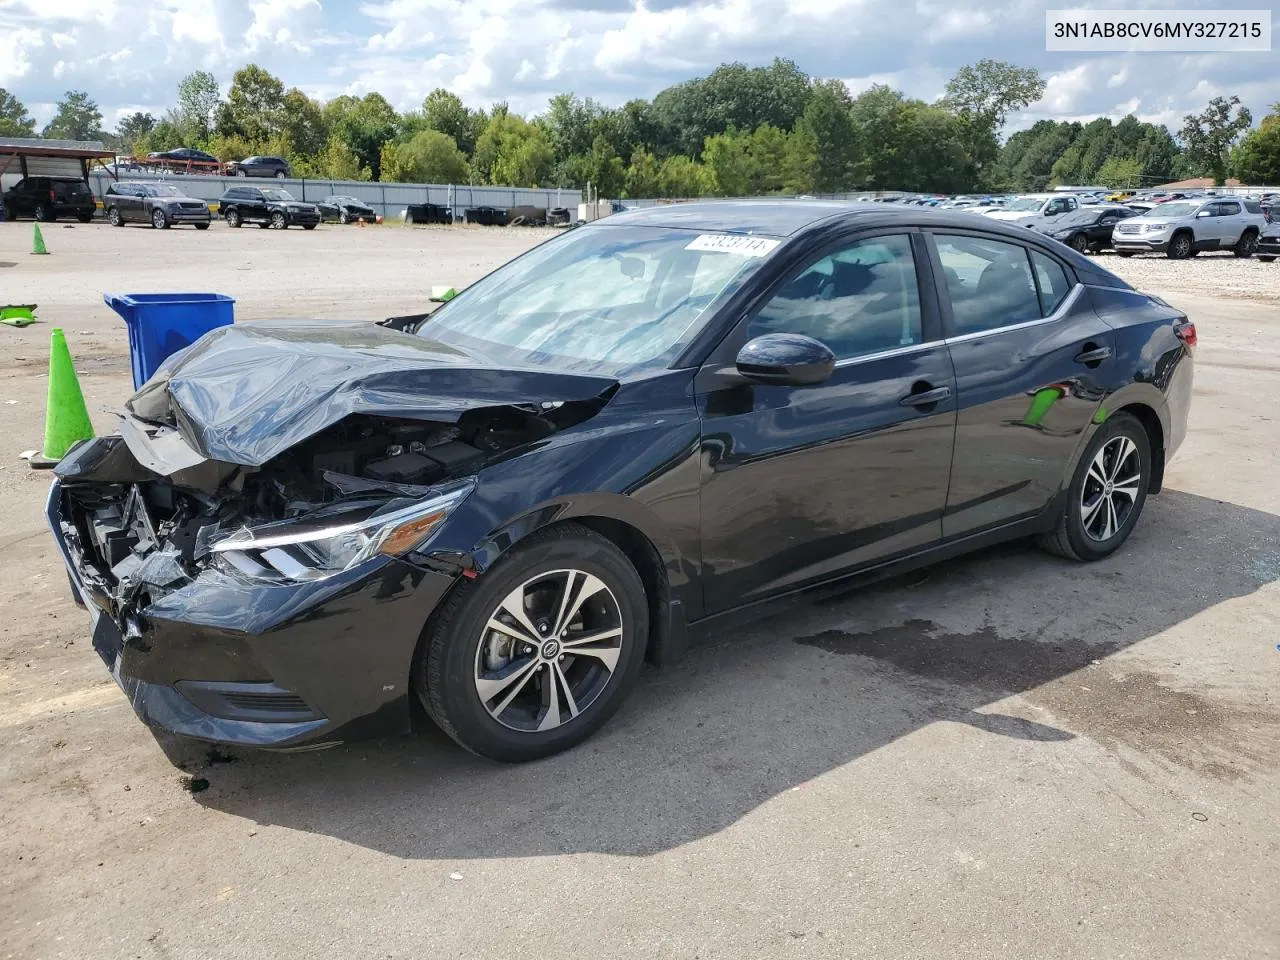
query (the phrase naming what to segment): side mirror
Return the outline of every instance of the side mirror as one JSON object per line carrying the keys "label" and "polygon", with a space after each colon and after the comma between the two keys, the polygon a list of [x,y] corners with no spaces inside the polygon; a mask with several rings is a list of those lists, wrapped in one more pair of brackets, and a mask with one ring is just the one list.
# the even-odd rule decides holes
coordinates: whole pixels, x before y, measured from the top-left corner
{"label": "side mirror", "polygon": [[1211,210],[1201,210],[1196,214],[1196,218],[1204,218],[1209,217],[1213,215]]}
{"label": "side mirror", "polygon": [[820,384],[830,378],[835,368],[836,359],[832,351],[820,341],[803,335],[786,333],[773,333],[756,337],[743,346],[736,359],[736,366],[739,373],[750,381],[768,385],[805,386]]}

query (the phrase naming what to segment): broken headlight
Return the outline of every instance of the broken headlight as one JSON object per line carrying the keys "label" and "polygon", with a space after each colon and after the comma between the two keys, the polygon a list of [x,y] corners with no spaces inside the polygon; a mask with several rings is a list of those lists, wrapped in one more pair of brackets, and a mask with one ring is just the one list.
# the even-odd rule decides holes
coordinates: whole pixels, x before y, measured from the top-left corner
{"label": "broken headlight", "polygon": [[209,545],[216,564],[259,579],[301,581],[320,579],[346,570],[377,555],[401,556],[425,544],[456,506],[473,490],[474,482],[464,480],[425,500],[407,504],[402,500],[387,504],[367,504],[362,507],[331,507],[294,519],[243,529]]}

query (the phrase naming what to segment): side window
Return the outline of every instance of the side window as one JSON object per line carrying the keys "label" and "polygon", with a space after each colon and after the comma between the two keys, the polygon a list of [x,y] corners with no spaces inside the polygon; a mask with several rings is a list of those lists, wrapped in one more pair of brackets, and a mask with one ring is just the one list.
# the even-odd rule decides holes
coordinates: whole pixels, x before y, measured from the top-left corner
{"label": "side window", "polygon": [[1226,201],[1219,204],[1220,211],[1219,215],[1224,216],[1232,216],[1237,215],[1241,212],[1240,203],[1232,201]]}
{"label": "side window", "polygon": [[865,239],[820,259],[787,283],[749,322],[748,337],[781,332],[804,334],[825,343],[840,360],[863,356],[923,342],[919,290],[909,236],[893,235]]}
{"label": "side window", "polygon": [[1031,251],[1031,257],[1039,288],[1041,311],[1044,316],[1052,314],[1064,301],[1071,287],[1065,270],[1053,259],[1037,251]]}
{"label": "side window", "polygon": [[1041,308],[1026,249],[1018,244],[975,237],[938,234],[935,239],[947,287],[950,293],[957,335],[976,333],[1041,318]]}

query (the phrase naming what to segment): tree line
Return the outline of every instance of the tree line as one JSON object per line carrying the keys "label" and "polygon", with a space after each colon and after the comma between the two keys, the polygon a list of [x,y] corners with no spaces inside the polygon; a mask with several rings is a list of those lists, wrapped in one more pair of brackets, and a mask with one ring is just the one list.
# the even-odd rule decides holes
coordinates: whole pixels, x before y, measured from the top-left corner
{"label": "tree line", "polygon": [[[830,193],[870,190],[959,193],[1041,190],[1059,184],[1135,187],[1193,176],[1237,177],[1246,182],[1280,184],[1280,104],[1252,131],[1252,116],[1236,97],[1213,99],[1202,113],[1187,116],[1178,134],[1128,115],[1116,124],[1104,117],[1088,123],[1042,121],[1003,140],[1007,118],[1041,99],[1045,83],[1036,70],[989,59],[959,69],[935,104],[879,84],[854,97],[842,81],[810,77],[787,59],[759,68],[734,62],[660,92],[651,100],[635,99],[615,108],[567,92],[553,97],[543,112],[525,118],[501,102],[488,110],[470,107],[448,89],[431,91],[418,109],[400,113],[377,92],[319,102],[253,63],[235,72],[225,99],[214,76],[198,70],[179,82],[174,105],[161,117],[137,111],[106,132],[98,105],[83,91],[68,91],[40,135],[52,138],[103,140],[122,153],[141,154],[182,146],[202,148],[226,161],[260,153],[288,158],[296,176],[311,178],[582,188],[589,183],[605,197],[676,197]],[[17,98],[0,88],[0,136],[35,136],[36,124]]]}

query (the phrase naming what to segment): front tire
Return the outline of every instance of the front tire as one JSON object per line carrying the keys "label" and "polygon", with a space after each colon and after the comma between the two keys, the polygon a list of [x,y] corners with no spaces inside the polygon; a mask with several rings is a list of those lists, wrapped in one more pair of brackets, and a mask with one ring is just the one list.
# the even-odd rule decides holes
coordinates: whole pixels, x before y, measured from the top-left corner
{"label": "front tire", "polygon": [[430,620],[414,664],[412,683],[426,710],[443,731],[469,751],[502,762],[522,762],[549,756],[575,746],[606,725],[638,681],[648,634],[648,608],[643,583],[627,557],[605,537],[577,524],[565,523],[532,535],[477,580],[462,579]]}
{"label": "front tire", "polygon": [[287,228],[287,222],[284,214],[278,211],[271,215],[270,222],[271,229],[283,230]]}
{"label": "front tire", "polygon": [[347,225],[350,221],[350,216],[344,208],[339,214],[338,220],[340,224]]}
{"label": "front tire", "polygon": [[1087,237],[1083,234],[1074,234],[1068,240],[1068,245],[1080,254],[1085,255],[1089,250],[1089,242]]}
{"label": "front tire", "polygon": [[1096,561],[1110,555],[1124,543],[1139,519],[1149,488],[1152,469],[1150,440],[1141,422],[1131,415],[1122,412],[1114,415],[1096,432],[1080,461],[1067,492],[1067,500],[1055,529],[1040,539],[1040,545],[1054,554],[1081,561]]}
{"label": "front tire", "polygon": [[123,220],[117,207],[113,207],[109,209],[107,214],[108,220],[113,227],[123,227]]}
{"label": "front tire", "polygon": [[1186,259],[1191,256],[1194,248],[1194,241],[1192,235],[1184,232],[1175,235],[1170,241],[1165,254],[1170,259]]}
{"label": "front tire", "polygon": [[276,179],[285,179],[286,175],[284,171],[278,170],[274,175]]}
{"label": "front tire", "polygon": [[169,229],[169,223],[167,217],[162,209],[157,208],[152,212],[151,221],[153,228],[158,229]]}

